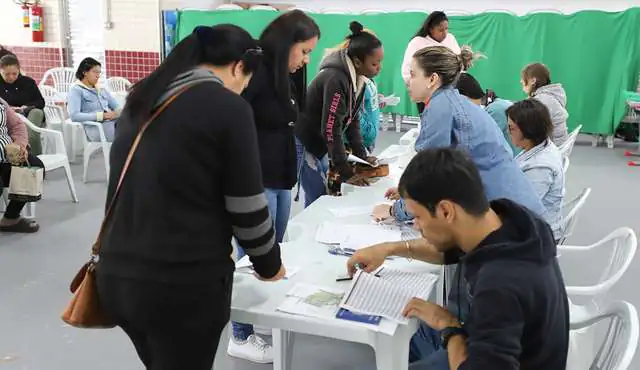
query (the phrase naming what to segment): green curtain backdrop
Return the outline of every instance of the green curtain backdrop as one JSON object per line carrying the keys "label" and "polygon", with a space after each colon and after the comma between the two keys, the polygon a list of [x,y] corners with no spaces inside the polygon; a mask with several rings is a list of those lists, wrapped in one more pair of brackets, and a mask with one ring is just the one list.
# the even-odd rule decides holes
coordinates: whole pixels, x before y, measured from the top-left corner
{"label": "green curtain backdrop", "polygon": [[[624,12],[610,13],[595,11],[585,11],[567,15],[548,13],[540,13],[519,17],[504,13],[485,13],[476,15],[450,17],[450,30],[456,37],[460,45],[467,44],[486,55],[487,59],[478,61],[470,72],[479,80],[485,89],[492,88],[499,96],[513,100],[526,98],[519,84],[521,68],[531,62],[540,61],[550,66],[553,81],[563,83],[568,96],[569,126],[583,125],[583,132],[603,134],[612,134],[625,112],[624,90],[634,90],[640,71],[640,8],[632,8]],[[341,42],[348,32],[349,21],[356,20],[377,34],[384,44],[385,56],[383,71],[376,80],[380,93],[388,95],[393,93],[403,98],[401,104],[386,111],[397,113],[417,115],[415,105],[409,100],[400,72],[405,47],[426,16],[422,13],[401,12],[369,15],[335,14],[311,14],[322,30],[322,38],[313,54],[309,70],[310,79],[315,75],[324,50]],[[241,26],[257,37],[265,26],[280,13],[267,11],[188,11],[179,12],[177,40],[181,40],[193,31],[195,26],[231,23]]]}

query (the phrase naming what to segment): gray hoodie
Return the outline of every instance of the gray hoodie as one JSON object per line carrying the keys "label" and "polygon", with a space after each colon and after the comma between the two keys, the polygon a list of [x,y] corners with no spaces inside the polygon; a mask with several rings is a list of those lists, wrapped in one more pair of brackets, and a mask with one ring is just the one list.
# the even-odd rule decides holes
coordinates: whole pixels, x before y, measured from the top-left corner
{"label": "gray hoodie", "polygon": [[168,99],[175,94],[188,86],[207,81],[223,84],[222,80],[209,70],[202,67],[197,67],[195,68],[177,75],[167,87],[165,93],[161,96],[156,104],[156,108],[163,104]]}
{"label": "gray hoodie", "polygon": [[564,89],[561,84],[551,84],[538,88],[533,95],[534,98],[538,100],[546,106],[550,113],[553,126],[553,133],[551,139],[558,148],[565,142],[568,136],[567,120],[569,115],[566,109],[566,94]]}

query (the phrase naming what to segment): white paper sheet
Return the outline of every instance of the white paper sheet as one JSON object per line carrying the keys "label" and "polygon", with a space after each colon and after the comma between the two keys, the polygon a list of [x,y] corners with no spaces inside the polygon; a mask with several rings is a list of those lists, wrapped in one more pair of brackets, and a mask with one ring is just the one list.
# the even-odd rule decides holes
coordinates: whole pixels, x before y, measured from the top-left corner
{"label": "white paper sheet", "polygon": [[345,292],[340,290],[308,284],[296,284],[292,290],[287,295],[285,299],[277,309],[279,311],[292,314],[327,319],[331,319],[335,318],[340,303],[344,296]]}
{"label": "white paper sheet", "polygon": [[380,272],[380,277],[361,271],[357,272],[350,288],[340,305],[340,307],[359,313],[380,316],[405,325],[409,321],[401,315],[408,302],[415,296],[426,300],[438,278],[435,274],[408,272],[386,268]]}
{"label": "white paper sheet", "polygon": [[352,154],[349,154],[347,159],[349,162],[353,162],[362,164],[367,165],[373,167],[378,167],[379,164],[378,163],[372,164],[363,159],[360,158]]}
{"label": "white paper sheet", "polygon": [[360,215],[371,215],[373,207],[368,205],[366,206],[341,207],[329,208],[330,212],[335,216],[340,218],[342,217],[346,217]]}
{"label": "white paper sheet", "polygon": [[379,99],[380,103],[384,103],[388,106],[397,106],[400,102],[401,98],[396,96],[393,94],[391,95],[387,96],[384,96]]}
{"label": "white paper sheet", "polygon": [[339,244],[344,247],[357,249],[384,242],[402,240],[402,232],[399,230],[392,230],[376,225],[346,225],[328,222],[324,222],[318,226],[316,234],[316,241],[326,244]]}
{"label": "white paper sheet", "polygon": [[[246,255],[236,262],[236,273],[248,274],[253,275],[255,271],[254,272],[253,266],[250,260],[248,255]],[[286,266],[285,264],[286,270],[285,279],[289,279],[293,277],[301,268],[294,266]]]}

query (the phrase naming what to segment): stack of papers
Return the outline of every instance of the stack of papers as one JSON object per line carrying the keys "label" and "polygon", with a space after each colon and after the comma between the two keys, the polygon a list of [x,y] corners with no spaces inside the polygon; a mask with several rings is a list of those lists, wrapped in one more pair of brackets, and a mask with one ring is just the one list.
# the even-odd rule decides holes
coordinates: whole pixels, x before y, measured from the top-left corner
{"label": "stack of papers", "polygon": [[409,320],[402,316],[402,312],[410,300],[415,297],[427,300],[430,293],[438,279],[437,275],[421,272],[408,272],[386,268],[376,275],[359,270],[355,275],[349,290],[344,296],[339,306],[355,313],[378,316],[389,319],[405,325]]}

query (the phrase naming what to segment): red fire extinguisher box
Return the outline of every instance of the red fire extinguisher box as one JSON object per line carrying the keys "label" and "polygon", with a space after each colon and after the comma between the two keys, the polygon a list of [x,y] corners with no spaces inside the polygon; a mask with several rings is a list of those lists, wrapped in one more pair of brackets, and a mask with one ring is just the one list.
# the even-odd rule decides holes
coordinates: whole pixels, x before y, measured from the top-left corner
{"label": "red fire extinguisher box", "polygon": [[31,7],[31,17],[32,39],[33,42],[44,42],[44,29],[43,12],[43,8],[37,4],[32,6]]}

